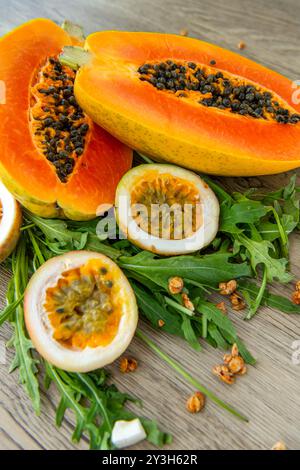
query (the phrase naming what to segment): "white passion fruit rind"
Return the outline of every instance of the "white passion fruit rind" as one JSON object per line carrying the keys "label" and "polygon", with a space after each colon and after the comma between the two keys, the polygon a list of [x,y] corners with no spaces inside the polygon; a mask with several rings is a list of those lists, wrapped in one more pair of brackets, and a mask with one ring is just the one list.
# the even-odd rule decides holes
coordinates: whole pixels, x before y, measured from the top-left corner
{"label": "white passion fruit rind", "polygon": [[13,251],[18,241],[20,234],[20,229],[22,221],[22,212],[19,204],[12,195],[5,187],[1,181],[0,184],[0,262],[4,261]]}
{"label": "white passion fruit rind", "polygon": [[48,361],[55,366],[67,371],[82,372],[87,372],[110,364],[122,354],[131,342],[136,329],[138,318],[138,311],[134,293],[126,277],[117,265],[110,259],[102,254],[86,251],[74,251],[50,259],[39,268],[32,277],[25,291],[24,306],[26,327],[33,343],[38,352]]}
{"label": "white passion fruit rind", "polygon": [[116,191],[115,206],[116,218],[120,229],[129,240],[141,248],[162,255],[172,255],[185,254],[197,251],[208,245],[215,237],[218,231],[220,210],[218,199],[206,182],[193,172],[173,165],[163,164],[145,164],[133,168],[125,174],[119,183]]}

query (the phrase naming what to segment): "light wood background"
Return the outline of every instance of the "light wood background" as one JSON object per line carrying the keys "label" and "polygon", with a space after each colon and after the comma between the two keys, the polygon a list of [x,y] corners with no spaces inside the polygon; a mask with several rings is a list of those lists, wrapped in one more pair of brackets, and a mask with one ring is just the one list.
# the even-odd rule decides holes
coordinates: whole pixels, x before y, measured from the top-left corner
{"label": "light wood background", "polygon": [[[134,374],[120,375],[117,364],[113,366],[114,380],[122,390],[131,392],[144,400],[144,415],[158,420],[162,427],[174,434],[172,449],[269,449],[279,439],[283,440],[290,449],[300,449],[300,366],[292,365],[292,342],[300,339],[300,317],[285,315],[271,309],[264,309],[250,322],[243,322],[241,313],[230,314],[241,336],[257,359],[257,364],[232,387],[226,386],[211,374],[211,368],[222,359],[222,352],[204,345],[204,352],[196,353],[179,339],[151,331],[147,325],[142,327],[162,348],[179,361],[196,377],[226,400],[232,403],[250,417],[250,424],[241,423],[209,402],[202,413],[195,415],[188,414],[185,409],[186,399],[193,390],[137,339],[133,341],[128,352],[139,360],[139,369]],[[48,17],[58,22],[66,18],[83,25],[87,33],[92,31],[109,29],[157,31],[177,33],[183,28],[188,29],[190,36],[197,37],[237,51],[237,44],[242,40],[248,46],[241,53],[262,63],[294,79],[300,79],[300,2],[296,0],[216,0],[212,1],[196,0],[80,0],[39,0],[0,0],[1,15],[0,35],[32,17]],[[42,414],[39,418],[34,415],[30,402],[19,383],[17,374],[8,375],[8,365],[12,357],[11,353],[7,353],[7,364],[0,365],[0,449],[75,449],[88,447],[85,440],[79,445],[73,445],[70,440],[73,416],[69,414],[61,429],[57,430],[54,424],[54,411],[57,401],[54,389],[42,396]],[[227,188],[242,190],[250,186],[277,187],[288,181],[288,175],[257,178],[223,179]],[[292,269],[296,278],[300,279],[300,233],[292,236]],[[9,274],[2,268],[0,274],[0,293],[2,306],[4,302],[5,288]],[[2,343],[10,338],[10,327],[6,325],[0,330],[0,339]],[[138,449],[151,449],[150,445],[144,442],[138,445]],[[289,287],[281,287],[280,291],[288,296],[291,291]]]}

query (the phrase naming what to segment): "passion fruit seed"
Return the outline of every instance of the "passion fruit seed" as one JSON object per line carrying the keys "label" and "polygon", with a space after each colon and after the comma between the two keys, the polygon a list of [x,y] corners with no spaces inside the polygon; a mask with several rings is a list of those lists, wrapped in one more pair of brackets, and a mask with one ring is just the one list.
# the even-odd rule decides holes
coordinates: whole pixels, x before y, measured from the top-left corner
{"label": "passion fruit seed", "polygon": [[208,66],[199,65],[193,62],[181,62],[170,60],[157,63],[146,63],[141,65],[138,69],[140,76],[140,80],[148,82],[159,90],[167,91],[175,94],[179,98],[192,98],[200,104],[207,107],[214,107],[234,113],[255,118],[260,118],[273,121],[284,124],[297,124],[300,120],[300,115],[293,112],[293,108],[287,108],[286,103],[282,102],[268,90],[261,87],[255,86],[251,83],[234,76],[220,71],[215,68],[216,62],[213,58]]}
{"label": "passion fruit seed", "polygon": [[[113,282],[106,278],[108,274],[106,268],[100,268],[96,265],[88,264],[82,267],[72,269],[62,273],[62,277],[58,279],[57,284],[53,287],[47,289],[46,294],[46,298],[44,306],[48,314],[49,319],[54,331],[53,338],[67,346],[75,346],[83,348],[87,346],[98,346],[97,341],[95,342],[95,335],[103,334],[110,327],[109,320],[113,315],[115,308],[113,302],[111,290],[113,286]],[[112,321],[112,325],[116,322]]]}
{"label": "passion fruit seed", "polygon": [[[134,184],[131,194],[132,215],[135,221],[140,228],[151,235],[161,238],[174,239],[182,239],[189,236],[194,233],[199,229],[201,222],[201,213],[199,192],[195,185],[183,179],[167,174],[161,174],[152,176],[147,175],[147,179],[142,179]],[[192,210],[187,213],[187,206]]]}
{"label": "passion fruit seed", "polygon": [[50,57],[38,72],[31,90],[31,100],[30,119],[33,137],[37,147],[41,150],[48,160],[54,167],[57,175],[61,181],[65,183],[68,177],[73,172],[77,159],[83,154],[86,143],[86,137],[90,127],[90,123],[89,119],[78,105],[74,95],[74,87],[75,73],[71,68],[61,65],[56,57]]}

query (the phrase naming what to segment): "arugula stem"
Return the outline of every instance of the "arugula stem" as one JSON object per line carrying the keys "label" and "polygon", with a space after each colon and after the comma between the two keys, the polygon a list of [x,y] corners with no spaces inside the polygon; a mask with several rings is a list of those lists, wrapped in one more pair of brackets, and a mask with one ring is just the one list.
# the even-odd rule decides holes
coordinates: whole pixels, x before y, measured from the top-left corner
{"label": "arugula stem", "polygon": [[71,404],[73,409],[83,421],[85,417],[84,414],[80,405],[74,398],[65,385],[60,375],[59,374],[59,370],[57,369],[48,362],[46,362],[46,365],[48,369],[51,373],[51,377],[55,383],[63,398],[65,396],[70,404]]}
{"label": "arugula stem", "polygon": [[21,239],[14,254],[13,261],[14,287],[14,299],[17,304],[14,317],[15,331],[14,344],[16,351],[16,356],[11,366],[10,371],[14,370],[17,366],[20,370],[20,379],[28,393],[32,401],[34,410],[38,416],[40,413],[40,402],[39,385],[36,376],[35,361],[31,354],[32,345],[27,336],[25,327],[23,306],[20,304],[19,299],[22,298],[28,279],[28,258],[26,254],[26,246],[25,241]]}
{"label": "arugula stem", "polygon": [[174,300],[166,296],[164,296],[164,299],[167,304],[172,307],[185,314],[189,316],[194,316],[195,314],[195,312],[185,307]]}
{"label": "arugula stem", "polygon": [[288,258],[288,247],[289,243],[288,236],[285,231],[283,227],[279,216],[275,208],[272,207],[272,211],[277,225],[278,226],[278,230],[280,235],[280,239],[281,243],[280,243],[283,255],[284,255],[284,257]]}
{"label": "arugula stem", "polygon": [[196,379],[187,372],[180,364],[175,361],[158,347],[154,342],[143,333],[139,330],[136,331],[136,336],[141,340],[160,357],[191,384],[219,406],[238,418],[243,421],[248,422],[248,418],[242,414],[230,405],[226,403],[220,399],[212,392],[205,387]]}
{"label": "arugula stem", "polygon": [[145,161],[145,162],[149,164],[153,164],[154,163],[153,160],[152,160],[148,157],[140,153],[137,154]]}
{"label": "arugula stem", "polygon": [[268,275],[267,268],[264,264],[264,269],[262,281],[258,294],[255,300],[252,304],[247,315],[246,314],[245,320],[250,320],[257,312],[261,304],[267,285],[267,279]]}
{"label": "arugula stem", "polygon": [[79,379],[88,389],[101,410],[102,414],[103,417],[107,424],[110,434],[112,431],[112,425],[107,413],[107,411],[100,396],[99,392],[96,388],[93,382],[87,374],[77,373],[79,374],[76,374]]}
{"label": "arugula stem", "polygon": [[36,225],[34,223],[30,223],[26,225],[23,225],[20,229],[20,231],[24,231],[30,229],[28,228],[32,228]]}
{"label": "arugula stem", "polygon": [[204,339],[207,338],[208,328],[208,319],[206,315],[204,313],[202,316],[202,336]]}
{"label": "arugula stem", "polygon": [[19,306],[23,299],[24,295],[23,293],[21,296],[21,297],[15,300],[4,308],[0,313],[0,326],[6,321],[10,319],[18,306]]}
{"label": "arugula stem", "polygon": [[31,229],[28,229],[28,234],[34,250],[34,252],[36,255],[38,259],[39,264],[42,265],[45,261],[45,259],[40,249],[32,232]]}
{"label": "arugula stem", "polygon": [[200,283],[196,281],[192,280],[188,278],[184,278],[185,282],[192,285],[200,288],[205,292],[208,294],[212,294],[211,293],[209,289],[216,291],[219,291],[219,289],[218,287],[214,287],[210,285]]}

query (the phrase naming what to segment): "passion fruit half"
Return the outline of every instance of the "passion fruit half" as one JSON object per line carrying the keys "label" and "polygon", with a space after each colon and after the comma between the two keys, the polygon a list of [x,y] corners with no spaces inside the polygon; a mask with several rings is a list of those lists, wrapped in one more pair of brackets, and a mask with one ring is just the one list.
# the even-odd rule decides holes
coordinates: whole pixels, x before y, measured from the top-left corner
{"label": "passion fruit half", "polygon": [[19,204],[12,195],[5,187],[1,181],[0,184],[0,262],[4,261],[13,251],[18,241],[20,234],[20,229],[22,221],[22,212]]}
{"label": "passion fruit half", "polygon": [[126,277],[117,265],[107,257],[101,254],[87,251],[72,252],[50,259],[38,269],[32,277],[25,292],[24,305],[26,327],[33,343],[38,352],[53,365],[65,370],[79,372],[86,372],[100,368],[112,362],[122,354],[131,341],[136,329],[138,318],[138,311],[134,293]]}
{"label": "passion fruit half", "polygon": [[143,249],[163,255],[173,255],[190,253],[201,249],[210,243],[215,237],[218,229],[219,219],[219,203],[214,193],[205,181],[196,174],[190,171],[173,165],[161,164],[144,164],[136,167],[127,172],[119,182],[116,193],[115,206],[116,217],[119,227],[125,236],[133,243]]}

